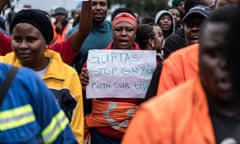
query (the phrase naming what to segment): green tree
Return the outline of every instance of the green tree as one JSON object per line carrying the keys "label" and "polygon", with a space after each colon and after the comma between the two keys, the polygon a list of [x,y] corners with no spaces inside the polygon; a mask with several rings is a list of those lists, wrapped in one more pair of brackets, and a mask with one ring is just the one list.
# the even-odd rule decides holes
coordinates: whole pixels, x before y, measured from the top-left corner
{"label": "green tree", "polygon": [[168,0],[112,0],[111,3],[112,4],[117,4],[115,3],[124,4],[128,7],[132,9],[140,15],[144,16],[147,15],[151,16],[155,16],[156,13],[160,10],[165,9],[167,8],[167,4]]}

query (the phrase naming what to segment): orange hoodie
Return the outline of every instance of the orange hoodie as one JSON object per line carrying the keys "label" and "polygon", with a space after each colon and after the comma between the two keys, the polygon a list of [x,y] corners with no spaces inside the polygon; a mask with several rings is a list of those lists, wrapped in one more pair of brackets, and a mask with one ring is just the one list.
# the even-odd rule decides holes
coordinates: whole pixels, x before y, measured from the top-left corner
{"label": "orange hoodie", "polygon": [[66,32],[67,32],[68,28],[68,24],[66,25],[60,34],[59,34],[55,31],[56,27],[56,25],[54,24],[52,24],[53,29],[54,33],[53,39],[51,44],[60,42],[64,40]]}
{"label": "orange hoodie", "polygon": [[203,90],[199,78],[194,78],[183,84],[165,93],[161,96],[157,96],[140,106],[140,107],[131,121],[129,126],[123,139],[122,144],[215,144],[214,134],[211,121],[208,110],[208,106],[206,96]]}
{"label": "orange hoodie", "polygon": [[193,77],[197,75],[198,69],[198,58],[199,44],[194,44],[189,46],[188,46],[177,51],[172,54],[166,59],[163,61],[163,65],[158,87],[157,95],[160,95],[166,91],[178,85],[183,82],[184,82]]}

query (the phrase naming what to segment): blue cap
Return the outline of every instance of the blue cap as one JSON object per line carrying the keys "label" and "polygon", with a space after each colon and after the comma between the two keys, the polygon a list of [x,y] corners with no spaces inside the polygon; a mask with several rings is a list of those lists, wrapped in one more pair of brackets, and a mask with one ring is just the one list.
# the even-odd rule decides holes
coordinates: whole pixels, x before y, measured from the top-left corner
{"label": "blue cap", "polygon": [[210,7],[202,5],[198,5],[194,7],[189,10],[185,15],[182,20],[184,22],[190,15],[195,14],[199,14],[207,18],[210,14],[211,14],[212,10]]}
{"label": "blue cap", "polygon": [[82,7],[82,3],[84,2],[80,1],[77,3],[76,9],[77,8],[78,9]]}
{"label": "blue cap", "polygon": [[68,14],[67,10],[66,9],[62,7],[59,7],[54,10],[54,15],[63,14],[67,16]]}

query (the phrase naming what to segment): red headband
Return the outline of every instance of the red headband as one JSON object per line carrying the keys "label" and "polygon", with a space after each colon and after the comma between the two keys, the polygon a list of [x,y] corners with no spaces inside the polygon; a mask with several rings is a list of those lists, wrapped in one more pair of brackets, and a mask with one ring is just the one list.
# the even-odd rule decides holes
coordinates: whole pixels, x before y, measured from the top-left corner
{"label": "red headband", "polygon": [[135,17],[128,13],[124,12],[123,12],[119,14],[113,19],[112,24],[113,27],[117,24],[124,21],[129,23],[133,25],[135,27],[137,27],[137,22]]}

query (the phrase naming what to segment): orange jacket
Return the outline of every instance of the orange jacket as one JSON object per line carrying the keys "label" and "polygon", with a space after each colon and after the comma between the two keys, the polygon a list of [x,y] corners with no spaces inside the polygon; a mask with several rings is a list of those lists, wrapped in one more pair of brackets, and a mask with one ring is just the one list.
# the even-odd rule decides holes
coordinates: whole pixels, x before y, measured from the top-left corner
{"label": "orange jacket", "polygon": [[208,106],[206,96],[203,90],[199,79],[195,78],[165,93],[161,97],[157,96],[140,106],[138,110],[130,123],[129,127],[126,132],[122,142],[122,144],[215,144],[214,132],[208,110]]}
{"label": "orange jacket", "polygon": [[51,44],[61,42],[65,39],[65,35],[68,29],[68,24],[65,26],[61,33],[62,34],[59,34],[55,31],[56,27],[56,25],[54,24],[52,24],[53,29],[54,33],[53,39]]}
{"label": "orange jacket", "polygon": [[[113,131],[117,131],[119,133],[124,134],[128,126],[129,121],[131,120],[138,106],[137,104],[128,102],[125,99],[126,103],[120,100],[115,99],[115,102],[114,100],[93,99],[92,101],[93,105],[92,106],[92,110],[91,114],[85,116],[85,120],[84,129],[85,130],[84,134],[85,138],[85,142],[90,141],[91,137],[89,130],[90,128],[94,128],[97,130],[103,129],[107,129],[112,128],[111,132],[115,133],[117,133]],[[103,135],[109,136],[110,134],[107,133]],[[141,99],[140,98],[138,103],[140,103]],[[137,100],[131,99],[135,101]]]}
{"label": "orange jacket", "polygon": [[[92,99],[92,109],[91,113],[85,116],[84,127],[84,141],[85,143],[90,142],[91,138],[91,134],[89,130],[89,129],[93,128],[101,134],[108,137],[117,138],[122,138],[122,137],[126,130],[128,126],[129,121],[130,121],[135,113],[136,109],[138,108],[139,104],[143,102],[143,99],[135,98],[101,98],[97,99]],[[112,42],[103,50],[112,49],[113,49],[113,44]],[[140,50],[140,49],[137,43],[134,43],[134,46],[135,50]],[[84,65],[86,68],[86,63]]]}
{"label": "orange jacket", "polygon": [[170,55],[168,58],[163,61],[163,65],[158,87],[157,95],[159,95],[172,88],[178,85],[183,82],[184,82],[193,77],[197,75],[198,69],[198,56],[199,44],[194,44],[179,50]]}

